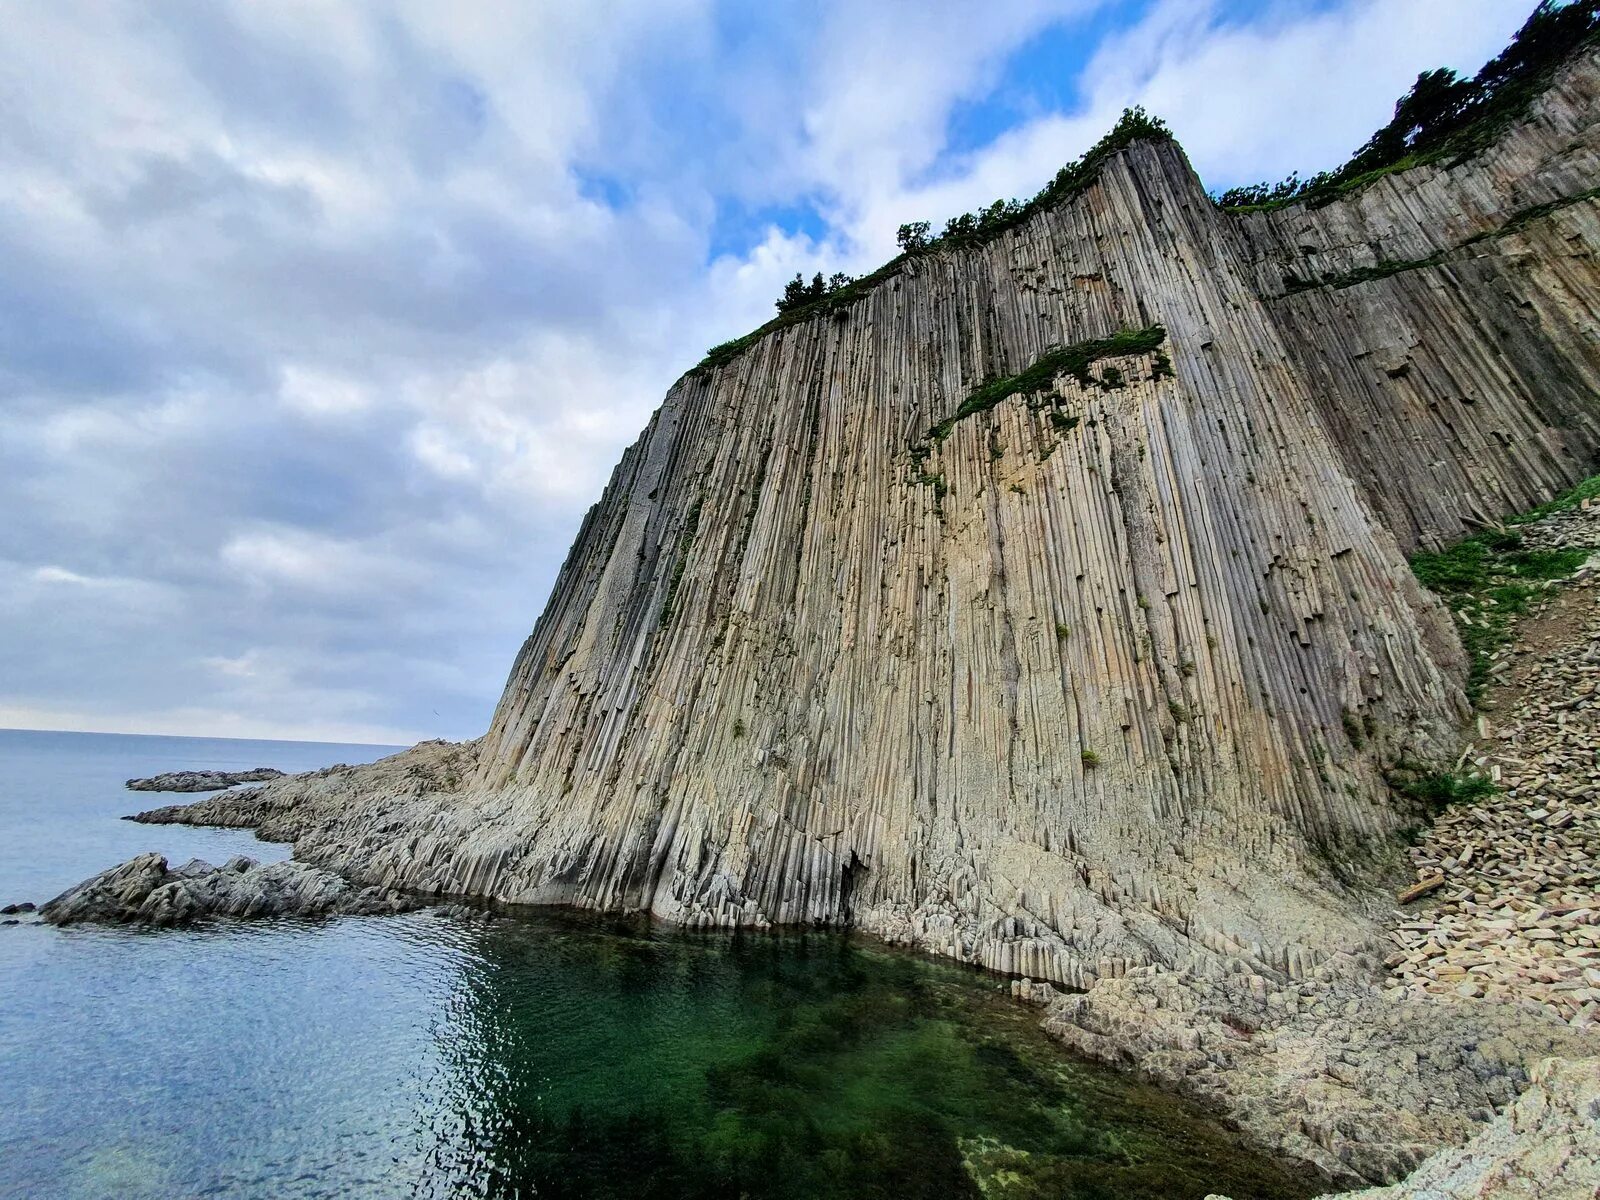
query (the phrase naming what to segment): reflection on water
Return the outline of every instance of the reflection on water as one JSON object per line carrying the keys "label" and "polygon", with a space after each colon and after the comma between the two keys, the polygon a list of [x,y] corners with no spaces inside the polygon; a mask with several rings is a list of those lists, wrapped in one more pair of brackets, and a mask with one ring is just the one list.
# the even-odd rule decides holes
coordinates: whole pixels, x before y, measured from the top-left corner
{"label": "reflection on water", "polygon": [[[1065,1059],[993,977],[833,936],[686,935],[562,913],[480,924],[425,913],[313,923],[220,924],[204,930],[150,932],[0,926],[0,1196],[137,1200],[178,1197],[1016,1197],[1294,1197],[1315,1194],[1317,1180],[1291,1177],[1186,1107],[1116,1075]],[[245,833],[126,825],[124,777],[216,761],[306,766],[362,748],[6,734],[0,737],[0,901],[38,898],[143,848],[224,857]]]}
{"label": "reflection on water", "polygon": [[417,915],[150,934],[30,927],[0,928],[0,978],[13,981],[0,1018],[0,1195],[83,1197],[261,1196],[570,1197],[1058,1197],[1306,1196],[1316,1181],[1287,1174],[1185,1106],[1119,1076],[1065,1059],[988,976],[828,935],[778,937],[676,934],[558,914],[481,924]]}
{"label": "reflection on water", "polygon": [[1235,1139],[1160,1093],[1063,1057],[988,976],[827,935],[753,937],[668,935],[614,925],[604,930],[575,916],[495,926],[484,933],[454,995],[441,1049],[458,1082],[433,1158],[439,1174],[418,1189],[419,1195],[683,1197],[1039,1196],[1107,1197],[1300,1196],[1316,1189],[1244,1150]]}

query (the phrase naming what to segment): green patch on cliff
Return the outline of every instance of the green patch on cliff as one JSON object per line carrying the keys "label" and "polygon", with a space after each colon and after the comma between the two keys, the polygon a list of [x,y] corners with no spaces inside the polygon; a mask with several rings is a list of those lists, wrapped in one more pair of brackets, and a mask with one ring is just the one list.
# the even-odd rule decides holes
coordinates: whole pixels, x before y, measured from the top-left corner
{"label": "green patch on cliff", "polygon": [[1438,552],[1419,552],[1411,558],[1412,569],[1422,584],[1438,594],[1452,611],[1470,663],[1467,691],[1470,700],[1477,705],[1487,684],[1493,654],[1508,642],[1514,618],[1528,610],[1531,601],[1553,581],[1571,576],[1586,560],[1593,548],[1543,549],[1526,546],[1517,527],[1565,510],[1600,495],[1600,476],[1595,476],[1547,504],[1507,519],[1504,527],[1475,535]]}
{"label": "green patch on cliff", "polygon": [[1117,154],[1140,141],[1166,142],[1173,140],[1165,123],[1139,108],[1125,110],[1113,128],[1082,157],[1066,165],[1029,201],[999,200],[984,209],[949,219],[939,237],[915,240],[904,252],[871,273],[850,282],[812,302],[787,309],[752,332],[712,347],[690,373],[699,377],[729,363],[770,333],[820,317],[848,320],[850,307],[879,285],[901,273],[912,259],[984,245],[1039,213],[1055,207],[1080,194],[1095,182],[1103,169]]}
{"label": "green patch on cliff", "polygon": [[1096,361],[1109,357],[1155,352],[1165,343],[1166,331],[1161,325],[1138,330],[1123,330],[1107,338],[1092,340],[1048,351],[1020,373],[989,380],[975,388],[953,416],[931,427],[927,436],[936,443],[948,437],[957,422],[992,409],[1010,396],[1047,392],[1061,375],[1069,374],[1086,386],[1093,382],[1090,369]]}

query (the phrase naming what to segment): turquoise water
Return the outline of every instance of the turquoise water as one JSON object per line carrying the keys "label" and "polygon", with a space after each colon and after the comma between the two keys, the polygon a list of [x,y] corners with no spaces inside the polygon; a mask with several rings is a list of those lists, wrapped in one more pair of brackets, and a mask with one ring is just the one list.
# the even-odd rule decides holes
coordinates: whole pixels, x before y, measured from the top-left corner
{"label": "turquoise water", "polygon": [[[993,977],[829,934],[778,937],[690,936],[634,923],[549,913],[486,923],[422,913],[397,917],[223,925],[189,931],[54,930],[29,924],[0,928],[0,1196],[83,1197],[918,1197],[1202,1197],[1296,1197],[1316,1193],[1317,1181],[1288,1174],[1188,1107],[1112,1073],[1063,1057]],[[142,800],[119,789],[125,776],[200,765],[305,767],[378,756],[382,748],[0,733],[0,899],[42,899],[94,870],[148,848],[180,857],[274,851],[237,832],[137,826],[113,819]]]}

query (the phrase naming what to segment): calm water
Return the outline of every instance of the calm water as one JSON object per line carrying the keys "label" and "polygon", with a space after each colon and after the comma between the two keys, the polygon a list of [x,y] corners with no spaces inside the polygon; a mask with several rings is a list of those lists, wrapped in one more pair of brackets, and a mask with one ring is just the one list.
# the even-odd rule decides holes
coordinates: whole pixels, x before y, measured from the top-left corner
{"label": "calm water", "polygon": [[[0,928],[0,1196],[57,1197],[959,1197],[1309,1196],[1317,1182],[1285,1173],[1185,1106],[1109,1073],[1065,1059],[990,977],[830,935],[771,937],[694,936],[555,914],[481,924],[423,913],[397,917],[216,926],[196,931],[53,930],[30,924]],[[295,770],[382,755],[378,747],[0,732],[0,900],[43,899],[98,869],[149,848],[176,858],[283,853],[237,832],[134,826],[115,817],[154,801],[121,790],[124,777],[180,767],[273,765]]]}

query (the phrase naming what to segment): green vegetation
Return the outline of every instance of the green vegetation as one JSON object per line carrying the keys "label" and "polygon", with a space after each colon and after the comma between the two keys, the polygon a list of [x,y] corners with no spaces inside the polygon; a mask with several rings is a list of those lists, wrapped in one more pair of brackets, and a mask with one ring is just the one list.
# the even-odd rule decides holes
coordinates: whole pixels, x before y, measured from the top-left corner
{"label": "green vegetation", "polygon": [[904,252],[870,274],[855,279],[839,274],[824,282],[818,274],[808,286],[799,275],[786,287],[784,297],[777,302],[778,316],[752,332],[713,347],[692,371],[699,376],[728,363],[767,334],[823,314],[845,319],[848,307],[881,283],[897,275],[913,256],[984,244],[1041,211],[1057,205],[1085,190],[1095,179],[1107,161],[1119,151],[1140,140],[1171,140],[1166,124],[1137,108],[1126,110],[1111,131],[1079,159],[1062,168],[1042,190],[1027,202],[999,200],[981,211],[952,218],[938,237],[930,236],[930,224],[924,220],[901,225],[897,239]]}
{"label": "green vegetation", "polygon": [[946,495],[948,490],[944,475],[940,474],[930,474],[926,472],[919,472],[914,478],[914,482],[919,485],[933,487],[936,503],[942,502]]}
{"label": "green vegetation", "polygon": [[1083,766],[1091,769],[1096,768],[1100,765],[1101,761],[1100,757],[1097,752],[1091,749],[1085,749],[1081,752],[1080,759]]}
{"label": "green vegetation", "polygon": [[745,724],[741,718],[736,718],[733,723],[731,732],[733,737],[737,739],[745,736],[746,732],[746,728]]}
{"label": "green vegetation", "polygon": [[1569,508],[1600,494],[1600,476],[1595,476],[1546,505],[1508,519],[1506,527],[1477,534],[1439,552],[1420,552],[1411,558],[1412,569],[1421,583],[1441,596],[1456,617],[1463,644],[1471,658],[1467,695],[1476,704],[1487,684],[1491,655],[1508,641],[1512,618],[1527,611],[1531,599],[1549,582],[1570,576],[1588,558],[1588,549],[1545,550],[1526,547],[1515,527]]}
{"label": "green vegetation", "polygon": [[1040,192],[1027,202],[999,199],[982,209],[949,219],[939,237],[929,239],[927,221],[901,226],[901,246],[919,251],[954,246],[970,246],[984,244],[1043,210],[1050,209],[1083,191],[1094,182],[1106,162],[1120,151],[1141,140],[1171,141],[1171,132],[1160,118],[1151,117],[1142,107],[1125,109],[1111,131],[1079,159],[1064,166]]}
{"label": "green vegetation", "polygon": [[898,274],[907,260],[907,255],[902,254],[871,273],[825,291],[821,298],[810,300],[796,307],[784,309],[779,301],[780,315],[750,333],[712,347],[691,373],[701,375],[728,363],[768,334],[821,315],[830,315],[837,319],[847,318],[849,306],[864,296],[877,285]]}
{"label": "green vegetation", "polygon": [[787,284],[783,295],[776,303],[777,310],[781,314],[807,307],[847,287],[855,281],[853,277],[841,272],[825,279],[819,271],[808,285],[799,273]]}
{"label": "green vegetation", "polygon": [[[964,418],[988,411],[1010,396],[1046,392],[1062,374],[1070,374],[1086,387],[1092,382],[1090,367],[1097,361],[1107,357],[1154,352],[1165,342],[1166,330],[1158,325],[1140,330],[1124,330],[1108,338],[1089,341],[1048,351],[1022,372],[988,381],[975,388],[953,416],[931,427],[928,435],[936,444],[948,437],[955,424]],[[1067,428],[1078,422],[1073,418]]]}
{"label": "green vegetation", "polygon": [[1081,419],[1077,416],[1068,416],[1053,408],[1048,414],[1050,425],[1058,432],[1068,432],[1079,424]]}
{"label": "green vegetation", "polygon": [[1071,631],[1068,625],[1058,621],[1055,625],[1055,631],[1057,639],[1062,641],[1067,640],[1070,636]]}
{"label": "green vegetation", "polygon": [[1285,279],[1285,289],[1288,295],[1324,286],[1339,290],[1404,272],[1439,265],[1448,259],[1455,250],[1438,252],[1425,258],[1410,260],[1395,260],[1378,263],[1336,275],[1325,275],[1319,280],[1303,280],[1291,277]]}
{"label": "green vegetation", "polygon": [[1460,768],[1448,770],[1432,770],[1403,759],[1388,773],[1388,782],[1391,788],[1431,816],[1455,804],[1473,803],[1495,793],[1497,789],[1492,780],[1484,775]]}
{"label": "green vegetation", "polygon": [[1385,175],[1424,163],[1450,159],[1459,162],[1484,148],[1524,114],[1557,67],[1579,49],[1600,39],[1600,0],[1541,0],[1507,47],[1471,80],[1446,67],[1424,72],[1396,105],[1392,120],[1374,134],[1344,165],[1302,181],[1296,172],[1277,184],[1262,183],[1232,189],[1215,198],[1220,207],[1238,212],[1271,209],[1302,201],[1321,205],[1362,188]]}

